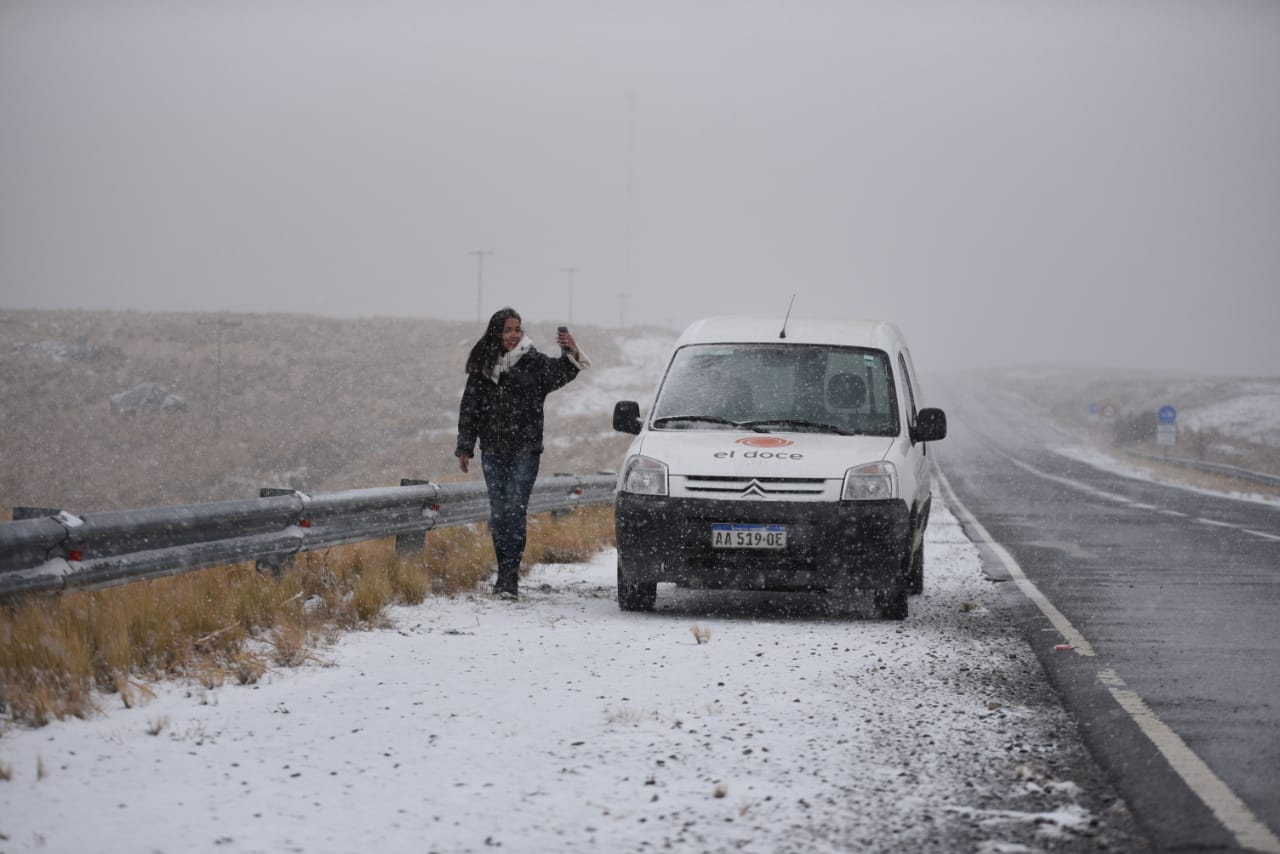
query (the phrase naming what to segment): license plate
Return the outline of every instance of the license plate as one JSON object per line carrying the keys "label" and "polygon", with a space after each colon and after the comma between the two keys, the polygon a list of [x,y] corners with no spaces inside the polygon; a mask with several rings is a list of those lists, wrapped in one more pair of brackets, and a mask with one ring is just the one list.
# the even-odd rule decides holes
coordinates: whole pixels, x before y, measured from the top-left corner
{"label": "license plate", "polygon": [[716,523],[711,525],[712,535],[712,547],[717,548],[786,549],[786,526],[779,524],[746,524]]}

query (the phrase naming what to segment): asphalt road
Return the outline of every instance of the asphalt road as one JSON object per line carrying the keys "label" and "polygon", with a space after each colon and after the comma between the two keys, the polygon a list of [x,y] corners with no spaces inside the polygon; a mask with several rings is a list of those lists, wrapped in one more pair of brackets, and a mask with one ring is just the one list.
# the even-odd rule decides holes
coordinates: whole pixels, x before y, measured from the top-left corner
{"label": "asphalt road", "polygon": [[[1278,850],[1280,831],[1280,508],[1125,478],[1055,453],[1054,448],[1077,443],[1054,430],[1027,401],[975,381],[935,383],[935,400],[947,410],[950,433],[936,448],[942,471],[956,496],[998,546],[985,545],[988,573],[1016,578],[1019,568],[1084,638],[1083,649],[1057,650],[1068,638],[1019,592],[1024,626],[1052,681],[1062,693],[1095,757],[1113,778],[1158,850]],[[1000,556],[1000,546],[1017,562],[1011,570]]]}

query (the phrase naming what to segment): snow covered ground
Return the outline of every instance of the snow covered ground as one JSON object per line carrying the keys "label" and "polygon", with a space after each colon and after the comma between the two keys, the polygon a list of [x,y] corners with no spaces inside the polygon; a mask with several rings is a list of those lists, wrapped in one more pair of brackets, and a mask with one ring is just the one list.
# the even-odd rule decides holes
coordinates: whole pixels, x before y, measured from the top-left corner
{"label": "snow covered ground", "polygon": [[515,604],[480,593],[394,609],[394,628],[347,635],[304,668],[272,673],[256,687],[159,684],[149,704],[128,710],[107,696],[102,716],[3,733],[0,760],[13,776],[0,784],[0,852],[284,852],[645,851],[946,851],[1142,850],[1127,814],[1100,781],[1028,645],[1010,622],[999,589],[982,575],[978,553],[945,506],[937,506],[927,542],[927,586],[903,624],[829,611],[819,599],[797,594],[715,593],[661,587],[657,614],[623,614],[614,602],[614,552],[601,553],[591,564],[535,566]]}
{"label": "snow covered ground", "polygon": [[1280,411],[1280,382],[1260,379],[1215,384],[1214,390],[1215,398],[1209,402],[1181,410],[1179,414],[1179,421],[1186,426],[1198,430],[1216,430],[1227,436],[1267,445],[1280,447],[1280,425],[1275,420],[1275,413]]}

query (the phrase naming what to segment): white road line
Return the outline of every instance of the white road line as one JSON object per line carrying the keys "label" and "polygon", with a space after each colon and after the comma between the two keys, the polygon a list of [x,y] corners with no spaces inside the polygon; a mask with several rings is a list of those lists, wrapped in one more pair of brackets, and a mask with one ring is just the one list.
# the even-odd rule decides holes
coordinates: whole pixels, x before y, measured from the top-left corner
{"label": "white road line", "polygon": [[1280,541],[1280,536],[1278,536],[1264,532],[1248,529],[1241,529],[1246,533],[1265,539],[1273,541]]}
{"label": "white road line", "polygon": [[1103,499],[1126,505],[1142,506],[1125,496],[1101,490],[1079,481],[1069,478],[1050,474],[1012,457],[1002,453],[1011,463],[1033,474]]}
{"label": "white road line", "polygon": [[995,541],[981,524],[958,499],[941,469],[934,467],[947,495],[949,505],[962,516],[992,549],[1023,593],[1039,608],[1079,656],[1093,657],[1095,653],[1090,643],[1027,577],[1015,560],[1004,547]]}
{"label": "white road line", "polygon": [[1193,520],[1197,523],[1226,528],[1235,530],[1239,530],[1240,526],[1236,524],[1199,517]]}
{"label": "white road line", "polygon": [[[1256,818],[1248,807],[1173,730],[1160,720],[1140,696],[1128,687],[1113,669],[1102,669],[1096,674],[1119,705],[1149,739],[1174,770],[1242,847],[1267,854],[1280,854],[1280,839],[1264,824]],[[952,512],[962,517],[993,551],[1021,589],[1080,655],[1093,657],[1095,653],[1086,639],[1027,577],[1010,553],[995,541],[956,495],[940,468],[935,468]]]}
{"label": "white road line", "polygon": [[1269,854],[1280,852],[1280,838],[1254,816],[1246,804],[1191,750],[1180,736],[1159,719],[1141,697],[1135,692],[1112,670],[1106,669],[1098,672],[1098,677],[1119,704],[1149,738],[1178,774],[1206,805],[1242,847]]}
{"label": "white road line", "polygon": [[[1134,509],[1151,510],[1170,517],[1189,518],[1189,514],[1160,508],[1154,505],[1134,501],[1123,496],[1098,489],[1073,479],[1050,474],[1021,461],[1002,453],[1010,462],[1031,473],[1048,480],[1053,481],[1094,496],[1128,506]],[[1238,524],[1197,517],[1192,520],[1197,523],[1216,526],[1240,531],[1269,540],[1280,541],[1280,536],[1273,535],[1245,528]]]}

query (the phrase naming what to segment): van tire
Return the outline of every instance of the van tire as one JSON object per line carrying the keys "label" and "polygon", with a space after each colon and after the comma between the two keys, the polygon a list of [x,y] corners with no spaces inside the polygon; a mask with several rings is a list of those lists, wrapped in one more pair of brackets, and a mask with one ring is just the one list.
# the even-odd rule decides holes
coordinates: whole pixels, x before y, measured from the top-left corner
{"label": "van tire", "polygon": [[656,581],[638,581],[625,567],[621,554],[619,554],[617,568],[617,598],[620,609],[624,611],[654,611],[656,602]]}
{"label": "van tire", "polygon": [[881,618],[889,620],[904,620],[908,615],[908,594],[907,590],[890,589],[888,590],[877,590],[874,595],[874,602],[876,610]]}

